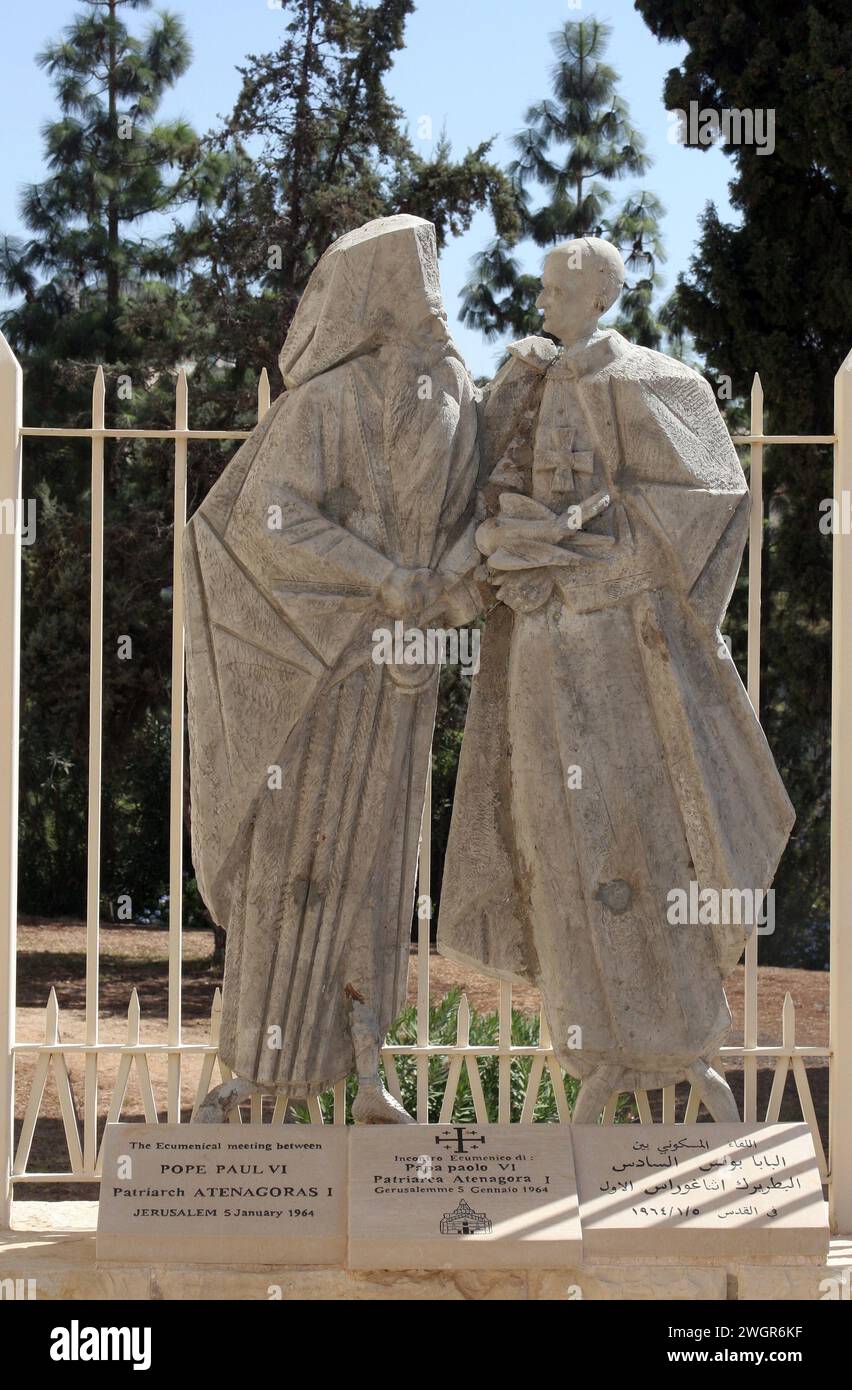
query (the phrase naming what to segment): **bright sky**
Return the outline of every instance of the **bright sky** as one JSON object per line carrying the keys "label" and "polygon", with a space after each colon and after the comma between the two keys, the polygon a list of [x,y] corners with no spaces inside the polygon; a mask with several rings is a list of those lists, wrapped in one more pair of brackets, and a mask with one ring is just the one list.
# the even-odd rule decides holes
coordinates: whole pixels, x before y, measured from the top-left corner
{"label": "bright sky", "polygon": [[[581,6],[568,0],[421,0],[407,27],[407,45],[394,66],[387,86],[405,112],[415,139],[420,116],[429,115],[436,138],[444,126],[457,152],[495,135],[494,155],[501,164],[511,158],[510,136],[522,126],[526,105],[549,94],[549,76],[553,58],[548,36],[566,20],[594,16],[612,23],[614,30],[608,60],[621,75],[620,90],[655,162],[643,183],[660,197],[667,209],[663,230],[669,258],[663,270],[667,290],[687,264],[698,234],[698,218],[708,199],[715,202],[723,216],[732,217],[726,193],[732,167],[718,148],[700,152],[671,144],[662,94],[665,73],[678,62],[683,46],[658,44],[628,0],[582,0]],[[44,177],[40,130],[57,111],[48,79],[32,59],[45,40],[56,37],[80,6],[73,0],[41,0],[35,5],[10,4],[4,16],[3,35],[7,57],[0,92],[0,128],[6,136],[0,202],[0,233],[22,234],[17,202],[21,186]],[[163,117],[183,116],[202,132],[230,110],[240,84],[236,66],[248,52],[264,52],[276,48],[283,25],[275,0],[173,0],[167,7],[183,17],[193,43],[194,63],[163,104]],[[474,374],[491,375],[501,349],[456,322],[459,292],[468,275],[470,258],[494,233],[487,213],[477,216],[469,232],[448,246],[442,258],[442,278],[448,314],[458,344]],[[539,271],[541,254],[532,247],[524,259],[527,270]],[[131,29],[148,21],[128,10]],[[621,186],[625,196],[635,185],[626,179]]]}

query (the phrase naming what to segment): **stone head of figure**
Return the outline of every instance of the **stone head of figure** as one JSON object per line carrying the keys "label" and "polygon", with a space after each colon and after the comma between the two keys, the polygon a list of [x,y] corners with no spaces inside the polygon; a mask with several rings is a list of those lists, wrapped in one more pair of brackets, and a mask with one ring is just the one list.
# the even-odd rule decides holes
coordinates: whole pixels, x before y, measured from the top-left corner
{"label": "stone head of figure", "polygon": [[599,238],[587,237],[558,244],[546,257],[542,279],[542,290],[535,304],[543,311],[543,328],[568,346],[588,336],[595,330],[598,320],[616,301],[624,285],[625,269],[621,255],[615,246]]}
{"label": "stone head of figure", "polygon": [[430,222],[406,213],[374,220],[332,242],[315,267],[290,326],[279,360],[285,384],[291,388],[341,363],[390,343],[422,349],[450,342],[440,285],[435,230]]}

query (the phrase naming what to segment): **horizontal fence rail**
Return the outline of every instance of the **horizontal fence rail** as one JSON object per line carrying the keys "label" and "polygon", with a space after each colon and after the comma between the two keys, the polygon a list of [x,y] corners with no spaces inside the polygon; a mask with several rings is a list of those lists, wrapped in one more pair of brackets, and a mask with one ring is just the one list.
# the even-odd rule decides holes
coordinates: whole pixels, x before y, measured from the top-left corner
{"label": "horizontal fence rail", "polygon": [[[151,1076],[151,1061],[165,1059],[170,1066],[175,1058],[200,1062],[187,1118],[192,1118],[210,1088],[219,1080],[231,1080],[232,1073],[217,1058],[222,995],[215,991],[207,1042],[162,1043],[141,1041],[141,1009],[135,988],[128,1008],[126,1041],[91,1045],[61,1041],[60,1010],[54,989],[45,1012],[45,1037],[41,1043],[16,1043],[15,1052],[35,1055],[36,1066],[12,1168],[14,1183],[98,1182],[101,1169],[102,1132],[95,1162],[85,1161],[68,1062],[76,1057],[111,1056],[121,1059],[105,1118],[111,1122],[121,1118],[133,1072],[146,1122],[157,1123],[164,1110],[162,1091],[166,1089],[171,1100],[171,1085],[157,1087]],[[382,1053],[389,1089],[401,1103],[403,1099],[397,1064],[403,1058],[413,1058],[418,1069],[417,1120],[451,1122],[462,1079],[466,1075],[476,1123],[532,1121],[543,1083],[551,1083],[560,1122],[571,1120],[559,1065],[552,1049],[544,1015],[539,1016],[539,1043],[517,1047],[511,1044],[511,985],[502,985],[499,1007],[498,1043],[492,1045],[470,1042],[471,1011],[465,994],[458,1003],[455,1043],[391,1044]],[[805,1066],[805,1058],[829,1058],[828,1047],[797,1045],[794,1002],[788,993],[782,1009],[780,1044],[755,1047],[755,1056],[773,1060],[773,1083],[766,1108],[755,1118],[777,1122],[788,1076],[792,1070],[802,1115],[813,1131],[820,1173],[827,1181],[828,1171]],[[71,1172],[27,1171],[35,1127],[49,1077],[57,1088]],[[251,1119],[283,1124],[288,1116],[288,1098],[279,1095],[255,1098]],[[500,1070],[497,1114],[488,1111],[479,1064],[495,1059]],[[438,1057],[446,1067],[439,1113],[430,1115],[427,1068]],[[338,1087],[328,1098],[333,1124],[346,1122],[345,1087]],[[512,1114],[510,1087],[514,1063],[530,1063],[524,1078],[515,1078],[523,1099]],[[675,1087],[666,1087],[662,1096],[661,1119],[669,1124],[675,1121]],[[696,1119],[701,1101],[695,1088],[691,1087],[681,1118],[685,1123]],[[649,1124],[653,1117],[649,1094],[639,1090],[634,1094],[639,1118]],[[744,1048],[734,1045],[721,1048],[716,1063],[742,1058]],[[319,1101],[315,1099],[305,1105],[312,1122],[326,1123]],[[604,1113],[604,1123],[614,1123],[619,1098],[613,1095]],[[232,1113],[230,1123],[243,1123],[239,1112]]]}
{"label": "horizontal fence rail", "polygon": [[[126,1114],[129,1091],[148,1122],[188,1120],[216,1081],[232,1077],[217,1055],[222,998],[215,991],[206,1041],[184,1039],[181,1019],[184,660],[180,542],[186,519],[188,445],[195,440],[243,440],[250,430],[190,430],[188,381],[184,370],[178,375],[173,429],[117,429],[105,425],[103,372],[96,372],[90,428],[37,427],[21,425],[20,368],[3,340],[0,355],[0,496],[21,498],[21,441],[26,438],[90,440],[92,474],[91,670],[85,1041],[62,1041],[57,993],[50,990],[42,1042],[17,1041],[14,1027],[16,784],[20,538],[0,536],[0,613],[10,621],[9,658],[0,677],[0,927],[0,1077],[1,1081],[0,1150],[4,1182],[3,1221],[10,1221],[12,1187],[47,1182],[96,1182],[99,1178],[104,1123]],[[171,705],[169,978],[166,1039],[143,1040],[140,1004],[135,989],[130,993],[124,1041],[103,1040],[99,1031],[99,829],[101,788],[103,544],[103,451],[105,439],[167,440],[174,444],[173,620]],[[832,808],[832,974],[831,1041],[828,1047],[799,1043],[793,999],[786,996],[774,1044],[758,1043],[757,935],[753,932],[745,955],[745,1020],[742,1042],[722,1047],[714,1064],[743,1060],[743,1120],[777,1120],[791,1072],[802,1116],[813,1134],[820,1170],[832,1191],[835,1221],[852,1231],[852,891],[838,869],[843,855],[852,864],[852,742],[839,740],[839,705],[852,689],[852,560],[835,533]],[[499,983],[496,1043],[471,1042],[471,1010],[464,994],[458,1004],[454,1043],[430,1038],[430,923],[427,911],[418,920],[415,1042],[387,1042],[382,1053],[388,1088],[402,1100],[401,1067],[413,1068],[415,1118],[451,1120],[463,1090],[477,1122],[533,1121],[543,1086],[551,1088],[557,1120],[570,1123],[569,1101],[542,1013],[536,1043],[513,1044],[512,986]],[[835,435],[764,435],[763,394],[758,376],[752,386],[750,432],[733,440],[749,449],[752,504],[749,543],[747,688],[755,710],[759,711],[761,563],[763,529],[762,453],[766,445],[835,444],[835,496],[852,487],[852,353],[836,378]],[[252,1098],[249,1118],[278,1124],[296,1118],[339,1124],[347,1122],[347,1087],[342,1083],[328,1096],[290,1105],[286,1096]],[[50,1173],[29,1168],[35,1130],[49,1082],[57,1093],[70,1170]],[[831,1165],[823,1149],[805,1059],[832,1063]],[[14,1063],[26,1053],[34,1064],[18,1141],[13,1145]],[[420,850],[421,902],[428,901],[431,866],[431,782],[430,778]],[[110,1094],[99,1103],[100,1061],[108,1056],[119,1063]],[[762,1058],[773,1070],[767,1105],[758,1114],[757,1067]],[[664,1123],[677,1119],[675,1087],[666,1087],[655,1110]],[[701,1101],[693,1086],[678,1118],[686,1122],[696,1119]],[[258,387],[258,421],[270,406],[269,382],[264,370]],[[633,1097],[639,1118],[649,1123],[655,1115],[647,1092]],[[487,1067],[496,1067],[496,1091],[489,1109],[482,1078]],[[604,1110],[604,1123],[615,1122],[621,1099],[613,1095]],[[75,1097],[75,1067],[82,1085],[82,1108]],[[845,614],[845,643],[838,621]]]}

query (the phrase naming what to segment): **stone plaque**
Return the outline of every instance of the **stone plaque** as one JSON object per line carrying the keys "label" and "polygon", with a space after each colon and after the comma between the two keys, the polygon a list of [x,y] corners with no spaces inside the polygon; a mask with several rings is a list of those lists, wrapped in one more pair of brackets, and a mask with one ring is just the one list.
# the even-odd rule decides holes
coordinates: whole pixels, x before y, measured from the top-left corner
{"label": "stone plaque", "polygon": [[633,1256],[656,1258],[782,1258],[786,1260],[824,1258],[828,1248],[828,1221],[812,1138],[805,1124],[583,1125],[572,1127],[585,1255],[587,1259]]}
{"label": "stone plaque", "polygon": [[481,1125],[356,1126],[350,1137],[349,1265],[353,1268],[423,1269],[552,1267],[580,1262],[581,1241],[570,1129],[559,1125]]}
{"label": "stone plaque", "polygon": [[346,1247],[347,1130],[330,1126],[109,1124],[106,1131],[97,1233],[97,1258],[116,1260],[293,1265],[343,1263]]}

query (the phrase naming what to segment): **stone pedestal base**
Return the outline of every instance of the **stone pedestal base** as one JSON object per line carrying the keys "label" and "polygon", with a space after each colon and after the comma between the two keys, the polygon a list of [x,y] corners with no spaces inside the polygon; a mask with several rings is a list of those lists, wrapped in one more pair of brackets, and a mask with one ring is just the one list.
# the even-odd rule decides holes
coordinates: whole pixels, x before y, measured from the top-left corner
{"label": "stone pedestal base", "polygon": [[0,1234],[0,1281],[3,1296],[52,1300],[331,1300],[622,1300],[788,1300],[852,1299],[852,1238],[833,1240],[827,1262],[788,1264],[729,1262],[725,1264],[653,1262],[586,1263],[558,1270],[432,1271],[343,1270],[336,1268],[293,1268],[97,1263],[95,1256],[96,1202],[15,1202],[15,1231]]}

